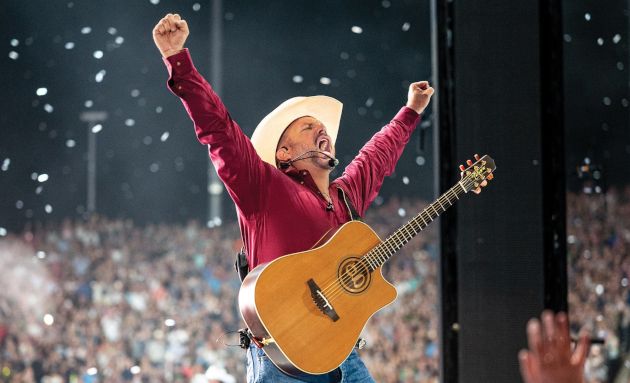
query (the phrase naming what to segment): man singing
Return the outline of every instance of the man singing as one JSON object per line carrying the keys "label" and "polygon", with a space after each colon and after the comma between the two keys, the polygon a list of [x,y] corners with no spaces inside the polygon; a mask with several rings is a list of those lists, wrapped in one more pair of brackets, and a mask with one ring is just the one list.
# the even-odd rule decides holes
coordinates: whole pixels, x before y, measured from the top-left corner
{"label": "man singing", "polygon": [[[341,102],[328,96],[295,97],[283,102],[260,122],[250,140],[241,130],[206,80],[198,73],[184,44],[189,33],[186,21],[176,14],[167,14],[153,29],[153,38],[169,71],[168,87],[182,102],[193,122],[198,140],[208,147],[210,158],[236,206],[239,224],[250,269],[284,255],[309,249],[328,231],[364,214],[368,207],[377,195],[385,177],[391,174],[422,113],[427,106],[434,91],[427,81],[413,82],[409,88],[407,102],[387,125],[369,140],[339,178],[330,181],[330,173],[337,164],[335,148],[342,108]],[[264,382],[337,381],[363,383],[374,381],[355,349],[335,373],[324,376],[295,379],[283,373],[264,355],[264,351],[252,345],[247,352],[247,382]]]}

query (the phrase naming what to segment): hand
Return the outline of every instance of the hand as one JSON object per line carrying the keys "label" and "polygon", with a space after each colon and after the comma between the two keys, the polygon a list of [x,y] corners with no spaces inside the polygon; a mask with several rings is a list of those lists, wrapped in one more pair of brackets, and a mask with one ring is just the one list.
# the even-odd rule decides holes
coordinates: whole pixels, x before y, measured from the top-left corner
{"label": "hand", "polygon": [[584,366],[589,347],[589,335],[587,331],[581,331],[579,342],[572,352],[571,347],[571,342],[567,317],[565,313],[554,314],[547,310],[542,313],[542,329],[540,321],[534,318],[528,322],[527,331],[529,350],[520,350],[519,359],[521,374],[525,383],[584,383]]}
{"label": "hand", "polygon": [[181,19],[181,17],[177,14],[171,14],[169,13],[157,23],[153,30],[153,38],[156,45],[164,58],[175,54],[182,50],[185,42],[189,34],[189,30],[186,21]]}
{"label": "hand", "polygon": [[409,87],[408,96],[408,100],[406,106],[414,110],[419,114],[421,114],[429,103],[430,99],[434,92],[434,88],[430,87],[428,81],[422,81],[413,83]]}
{"label": "hand", "polygon": [[[481,192],[481,188],[487,186],[488,182],[486,181],[494,179],[493,178],[493,174],[491,173],[486,176],[486,178],[481,183],[479,187],[473,190],[474,194],[478,194]],[[473,163],[470,159],[466,161],[467,166],[471,166],[474,164]],[[476,154],[474,155],[475,161],[479,161],[481,157],[477,154]],[[463,165],[458,166],[462,172],[467,168]]]}

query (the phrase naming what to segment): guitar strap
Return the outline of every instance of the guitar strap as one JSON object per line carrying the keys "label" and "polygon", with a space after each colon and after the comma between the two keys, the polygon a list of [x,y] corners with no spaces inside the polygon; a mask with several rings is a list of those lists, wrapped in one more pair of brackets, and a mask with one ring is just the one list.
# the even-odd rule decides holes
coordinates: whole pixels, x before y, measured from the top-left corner
{"label": "guitar strap", "polygon": [[[249,271],[249,266],[246,252],[244,246],[243,246],[236,256],[235,264],[234,265],[239,278],[242,282],[247,275]],[[351,219],[352,220],[362,221],[361,216],[357,212],[354,206],[349,198],[347,198],[343,190],[339,187],[337,187],[340,200],[344,201]]]}

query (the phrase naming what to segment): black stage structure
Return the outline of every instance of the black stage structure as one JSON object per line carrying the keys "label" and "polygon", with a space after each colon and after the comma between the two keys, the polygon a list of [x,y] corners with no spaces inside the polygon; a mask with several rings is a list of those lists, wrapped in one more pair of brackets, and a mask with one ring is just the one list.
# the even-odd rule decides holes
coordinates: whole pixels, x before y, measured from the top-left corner
{"label": "black stage structure", "polygon": [[563,104],[562,29],[561,0],[545,0],[528,2],[432,0],[434,82],[437,90],[434,107],[438,112],[438,133],[434,142],[439,152],[438,186],[443,191],[459,179],[458,166],[475,153],[492,155],[497,165],[496,175],[490,186],[479,196],[462,200],[453,212],[441,218],[441,254],[442,360],[441,373],[443,383],[474,382],[512,383],[520,380],[517,357],[518,350],[526,346],[525,327],[528,318],[539,315],[543,308],[566,311],[567,301]]}

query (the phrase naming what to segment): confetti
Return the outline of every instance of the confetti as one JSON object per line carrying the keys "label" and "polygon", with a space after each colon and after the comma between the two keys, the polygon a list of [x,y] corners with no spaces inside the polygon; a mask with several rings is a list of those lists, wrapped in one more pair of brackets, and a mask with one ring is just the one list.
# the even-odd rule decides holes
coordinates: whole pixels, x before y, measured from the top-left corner
{"label": "confetti", "polygon": [[43,322],[48,326],[50,326],[54,324],[54,317],[50,314],[45,314],[43,318]]}
{"label": "confetti", "polygon": [[106,73],[105,69],[101,70],[95,75],[95,81],[99,83],[102,82]]}
{"label": "confetti", "polygon": [[324,85],[329,85],[331,83],[331,79],[327,77],[321,77],[320,79],[320,83]]}

